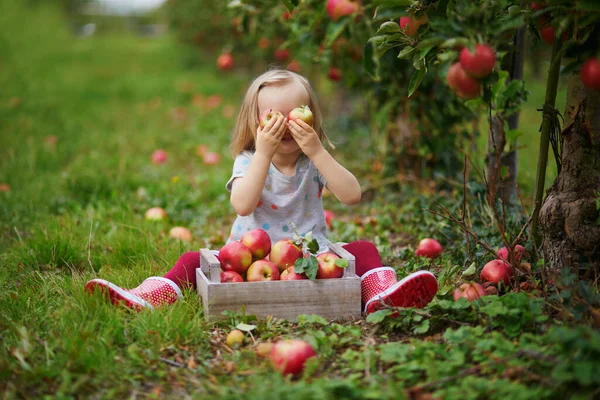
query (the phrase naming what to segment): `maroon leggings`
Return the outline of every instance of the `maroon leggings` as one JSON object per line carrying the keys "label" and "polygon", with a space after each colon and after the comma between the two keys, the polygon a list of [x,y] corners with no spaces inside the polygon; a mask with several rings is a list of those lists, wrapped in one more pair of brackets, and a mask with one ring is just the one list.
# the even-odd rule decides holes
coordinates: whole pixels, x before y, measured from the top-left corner
{"label": "maroon leggings", "polygon": [[[180,257],[172,268],[164,277],[176,283],[181,288],[196,288],[195,270],[200,267],[200,257],[199,252],[187,252],[180,256]],[[341,246],[355,256],[356,275],[361,276],[368,270],[382,266],[379,254],[375,246],[371,242],[359,240]]]}

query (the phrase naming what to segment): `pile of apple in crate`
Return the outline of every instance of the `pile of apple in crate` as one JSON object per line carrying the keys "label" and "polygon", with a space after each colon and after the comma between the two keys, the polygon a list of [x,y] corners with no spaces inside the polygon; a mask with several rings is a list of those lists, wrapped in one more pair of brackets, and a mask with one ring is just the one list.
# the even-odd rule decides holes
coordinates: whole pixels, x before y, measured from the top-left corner
{"label": "pile of apple in crate", "polygon": [[221,283],[271,281],[280,280],[325,279],[342,277],[349,262],[332,252],[325,252],[316,256],[312,255],[318,252],[319,245],[310,232],[302,237],[295,235],[294,239],[283,239],[272,245],[271,240],[267,232],[261,229],[254,229],[244,234],[239,241],[229,241],[219,252],[217,256],[221,266]]}

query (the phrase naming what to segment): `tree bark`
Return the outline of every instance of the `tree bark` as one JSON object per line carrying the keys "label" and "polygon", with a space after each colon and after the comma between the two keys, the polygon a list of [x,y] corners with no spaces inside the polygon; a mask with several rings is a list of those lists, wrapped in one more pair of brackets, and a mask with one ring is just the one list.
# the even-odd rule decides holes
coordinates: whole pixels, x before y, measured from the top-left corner
{"label": "tree bark", "polygon": [[[487,171],[490,178],[491,188],[494,190],[496,198],[500,198],[503,202],[507,203],[516,195],[517,179],[517,153],[515,149],[504,153],[504,148],[506,144],[506,136],[504,130],[504,121],[500,117],[492,118],[488,140]],[[510,63],[510,68],[508,81],[515,80],[521,80],[523,76],[523,70],[525,46],[525,28],[521,27],[516,33],[514,37],[514,48]],[[519,124],[519,111],[507,117],[507,122],[509,129],[513,130],[518,128]],[[507,173],[502,176],[502,168],[505,167]]]}
{"label": "tree bark", "polygon": [[600,211],[596,203],[600,196],[600,92],[587,90],[582,84],[578,73],[569,76],[567,92],[567,103],[565,113],[565,127],[560,134],[564,140],[562,151],[562,169],[552,186],[548,189],[546,198],[540,211],[539,225],[542,238],[542,249],[546,265],[549,269],[554,270],[566,267],[578,272],[590,271],[600,266]]}

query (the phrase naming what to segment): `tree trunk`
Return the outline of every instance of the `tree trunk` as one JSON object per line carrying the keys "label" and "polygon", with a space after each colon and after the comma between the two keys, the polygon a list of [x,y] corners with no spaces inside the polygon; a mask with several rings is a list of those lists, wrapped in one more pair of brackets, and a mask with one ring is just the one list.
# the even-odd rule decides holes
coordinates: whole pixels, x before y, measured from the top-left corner
{"label": "tree trunk", "polygon": [[[488,143],[487,168],[489,180],[496,197],[501,199],[506,203],[515,196],[517,184],[517,153],[515,149],[504,153],[504,148],[506,144],[506,136],[504,130],[504,121],[498,117],[492,119],[489,132]],[[525,28],[521,27],[514,36],[514,48],[510,63],[510,68],[508,81],[515,80],[521,80],[523,76],[523,70],[525,46]],[[519,122],[519,112],[508,117],[507,122],[509,129],[513,130],[518,128]],[[503,167],[506,167],[506,174],[501,174]]]}
{"label": "tree trunk", "polygon": [[567,267],[580,272],[590,271],[600,266],[600,211],[596,203],[600,197],[600,92],[584,89],[578,73],[568,77],[567,102],[565,113],[565,127],[561,133],[564,141],[562,151],[562,169],[552,186],[548,189],[546,198],[540,211],[539,227],[542,238],[542,248],[547,268],[554,270]]}

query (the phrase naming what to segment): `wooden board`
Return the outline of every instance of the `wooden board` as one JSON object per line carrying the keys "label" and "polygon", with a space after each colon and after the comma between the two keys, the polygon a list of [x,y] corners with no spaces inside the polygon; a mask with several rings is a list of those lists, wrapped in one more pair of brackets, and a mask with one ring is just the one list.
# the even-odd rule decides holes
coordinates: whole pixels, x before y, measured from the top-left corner
{"label": "wooden board", "polygon": [[329,279],[286,281],[274,281],[231,283],[224,284],[220,283],[220,265],[217,259],[209,249],[200,249],[201,267],[196,270],[197,290],[201,298],[205,315],[208,320],[222,318],[221,312],[227,310],[239,312],[244,306],[246,314],[252,314],[262,318],[272,315],[273,317],[294,320],[301,314],[317,314],[329,319],[353,317],[357,318],[361,316],[361,300],[360,279],[355,273],[355,263],[354,256],[337,244],[329,243],[329,249],[348,261],[348,265],[342,278],[336,279]]}

